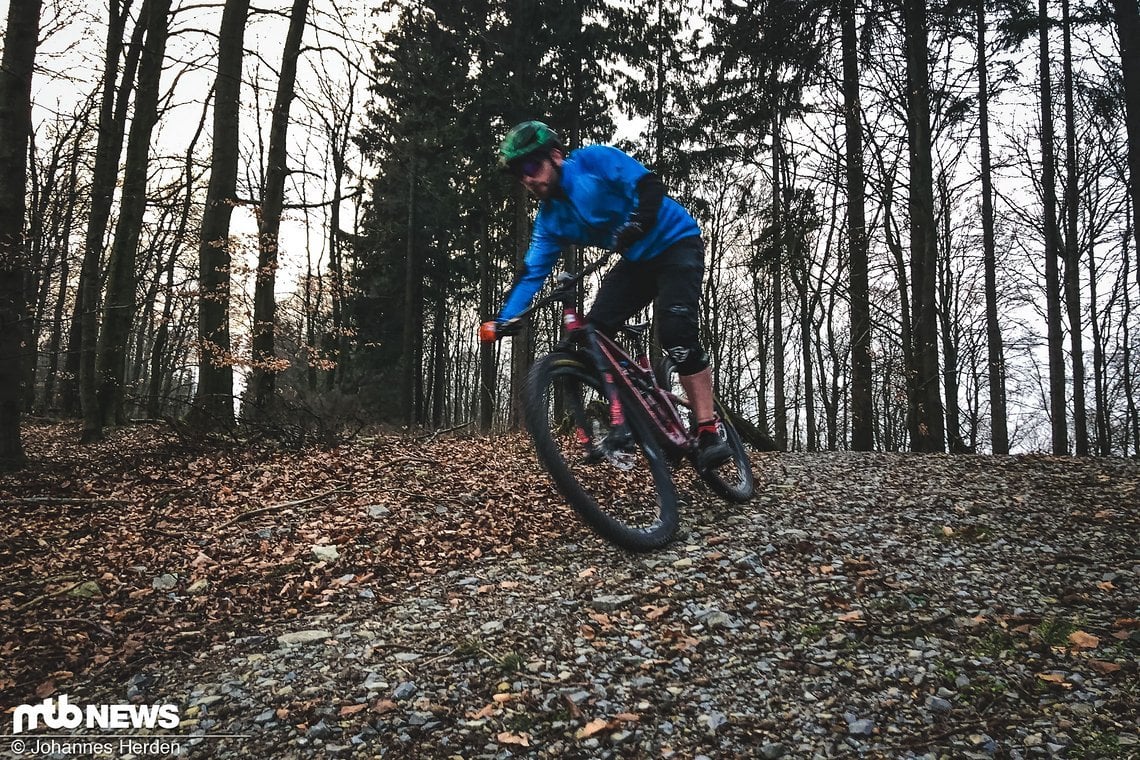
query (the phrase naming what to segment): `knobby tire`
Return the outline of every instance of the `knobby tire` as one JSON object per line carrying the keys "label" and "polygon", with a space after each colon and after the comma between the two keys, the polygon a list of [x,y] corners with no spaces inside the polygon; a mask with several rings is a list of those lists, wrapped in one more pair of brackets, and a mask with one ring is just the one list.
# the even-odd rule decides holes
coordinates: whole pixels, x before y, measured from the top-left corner
{"label": "knobby tire", "polygon": [[[590,463],[584,447],[601,448],[606,444],[609,407],[596,372],[586,359],[570,353],[553,353],[536,362],[528,375],[524,400],[525,423],[534,441],[538,459],[551,476],[559,492],[586,523],[601,536],[615,545],[638,553],[659,549],[671,541],[679,525],[678,499],[669,460],[657,442],[644,410],[619,387],[619,395],[632,438],[614,458],[629,456],[636,464],[626,473],[606,460]],[[589,443],[575,449],[570,437],[583,428],[589,431]],[[626,515],[624,501],[636,502],[639,511]]]}
{"label": "knobby tire", "polygon": [[[715,400],[715,407],[725,429],[726,440],[732,452],[732,460],[716,469],[710,470],[697,467],[699,476],[716,494],[728,501],[742,503],[750,501],[755,492],[755,481],[750,459],[742,439],[733,423],[733,414],[719,400]],[[672,359],[667,357],[658,364],[656,370],[658,382],[664,387],[679,390],[676,386],[677,373],[676,366]]]}

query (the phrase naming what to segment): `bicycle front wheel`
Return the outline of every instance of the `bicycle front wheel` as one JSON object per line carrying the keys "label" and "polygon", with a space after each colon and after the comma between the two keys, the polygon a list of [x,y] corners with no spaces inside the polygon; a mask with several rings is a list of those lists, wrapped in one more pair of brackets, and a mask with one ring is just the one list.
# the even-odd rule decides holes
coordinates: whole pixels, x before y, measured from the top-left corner
{"label": "bicycle front wheel", "polygon": [[536,363],[528,375],[524,417],[539,459],[550,474],[559,492],[597,533],[614,544],[632,551],[650,551],[668,544],[678,527],[677,495],[669,462],[655,440],[647,418],[635,401],[619,391],[628,430],[612,427],[612,408],[594,369],[576,355],[555,352]]}

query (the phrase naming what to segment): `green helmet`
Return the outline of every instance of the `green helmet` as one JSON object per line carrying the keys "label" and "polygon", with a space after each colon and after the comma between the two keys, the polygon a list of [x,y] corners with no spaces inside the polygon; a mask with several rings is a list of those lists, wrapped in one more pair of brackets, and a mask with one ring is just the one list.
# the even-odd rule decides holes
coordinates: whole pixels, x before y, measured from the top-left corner
{"label": "green helmet", "polygon": [[538,151],[548,151],[556,148],[564,151],[564,145],[558,133],[541,121],[526,121],[517,125],[510,130],[499,146],[500,165],[504,168],[508,167],[515,161]]}

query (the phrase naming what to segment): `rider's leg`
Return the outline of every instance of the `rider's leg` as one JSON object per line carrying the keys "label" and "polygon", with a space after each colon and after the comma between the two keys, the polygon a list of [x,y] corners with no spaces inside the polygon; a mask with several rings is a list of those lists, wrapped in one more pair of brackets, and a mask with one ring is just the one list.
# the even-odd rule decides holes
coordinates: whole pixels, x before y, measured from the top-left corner
{"label": "rider's leg", "polygon": [[656,278],[650,275],[643,264],[622,259],[610,269],[603,279],[593,303],[587,315],[587,319],[603,332],[611,337],[630,319],[651,302],[656,294]]}
{"label": "rider's leg", "polygon": [[685,390],[697,425],[698,439],[698,461],[701,467],[714,467],[731,458],[731,450],[722,436],[722,430],[716,418],[713,390],[712,372],[707,354],[699,342],[699,305],[703,275],[703,244],[698,237],[679,242],[661,255],[661,273],[658,279],[659,291],[655,304],[655,312],[659,321],[662,344],[674,361],[681,383]]}
{"label": "rider's leg", "polygon": [[691,375],[681,375],[679,378],[689,400],[694,417],[699,421],[711,421],[715,416],[715,411],[713,397],[713,384],[711,366]]}

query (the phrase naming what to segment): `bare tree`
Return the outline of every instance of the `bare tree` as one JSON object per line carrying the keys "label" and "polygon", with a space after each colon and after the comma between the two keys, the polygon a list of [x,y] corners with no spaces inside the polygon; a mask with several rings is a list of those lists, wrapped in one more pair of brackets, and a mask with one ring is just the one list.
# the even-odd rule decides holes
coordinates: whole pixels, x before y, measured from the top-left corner
{"label": "bare tree", "polygon": [[1057,216],[1055,143],[1053,130],[1051,61],[1048,35],[1049,21],[1047,0],[1039,0],[1039,74],[1041,105],[1041,126],[1042,185],[1044,204],[1042,220],[1045,238],[1046,299],[1049,367],[1049,409],[1052,431],[1052,450],[1054,454],[1068,454],[1068,433],[1066,403],[1066,377],[1063,350],[1063,335],[1061,319],[1061,290],[1058,260],[1061,255]]}
{"label": "bare tree", "polygon": [[143,220],[147,205],[147,185],[151,136],[158,117],[159,88],[168,32],[170,0],[147,0],[145,21],[146,39],[140,59],[139,78],[134,107],[134,114],[127,143],[121,202],[108,269],[108,283],[96,360],[96,374],[98,378],[96,409],[84,409],[85,439],[94,440],[102,438],[102,426],[124,422],[124,386],[128,343],[136,310],[136,291],[138,275],[135,267]]}
{"label": "bare tree", "polygon": [[38,39],[41,0],[11,0],[0,69],[0,470],[22,467],[26,459],[20,431],[20,414],[27,388],[24,368],[30,339],[30,325],[27,318],[24,286],[28,259],[24,231],[27,147],[31,128],[31,83]]}
{"label": "bare tree", "polygon": [[1065,208],[1066,229],[1063,256],[1065,262],[1064,283],[1064,296],[1068,314],[1072,371],[1074,454],[1086,457],[1089,453],[1089,440],[1086,405],[1082,310],[1080,289],[1081,249],[1079,238],[1079,192],[1077,179],[1076,124],[1074,96],[1072,45],[1072,23],[1069,0],[1062,0],[1064,112],[1066,155]]}
{"label": "bare tree", "polygon": [[[111,4],[106,43],[96,151],[91,182],[91,207],[88,219],[75,311],[69,338],[68,361],[69,375],[78,380],[78,396],[85,418],[94,422],[98,416],[96,364],[103,251],[118,175],[119,158],[124,140],[128,106],[141,53],[146,24],[141,21],[135,26],[119,82],[120,61],[124,45],[123,37],[132,0]],[[101,434],[101,426],[92,426],[85,422],[83,441],[96,440]],[[65,390],[65,409],[73,409],[72,393]]]}
{"label": "bare tree", "polygon": [[237,202],[238,146],[243,43],[250,0],[226,0],[222,16],[219,35],[219,55],[214,91],[213,132],[210,177],[199,236],[199,381],[195,402],[195,413],[200,424],[225,427],[234,424],[233,367],[231,353],[229,321],[230,291],[230,222],[233,209]]}
{"label": "bare tree", "polygon": [[978,57],[977,63],[979,102],[979,146],[981,166],[981,204],[983,235],[988,369],[988,383],[991,425],[991,447],[994,454],[1009,454],[1006,396],[1006,371],[1000,324],[998,317],[998,300],[996,270],[996,250],[993,200],[994,196],[990,138],[988,51],[986,45],[987,20],[985,0],[977,0],[976,24]]}
{"label": "bare tree", "polygon": [[912,340],[908,350],[909,360],[910,418],[911,448],[916,451],[935,452],[945,451],[944,419],[939,380],[938,328],[936,309],[937,237],[934,214],[928,41],[926,3],[919,0],[905,0],[905,13],[907,88],[907,115],[910,161],[910,276],[912,292],[913,325]]}
{"label": "bare tree", "polygon": [[868,245],[864,200],[864,173],[856,18],[854,0],[841,0],[839,6],[842,28],[842,43],[847,209],[847,226],[849,235],[851,366],[851,445],[853,450],[864,451],[873,449],[872,361],[871,356],[871,327],[869,298]]}
{"label": "bare tree", "polygon": [[288,131],[301,43],[309,7],[309,0],[294,0],[282,55],[282,63],[271,121],[264,187],[258,212],[259,239],[259,258],[255,282],[253,338],[253,370],[251,384],[252,413],[256,415],[267,407],[275,391],[278,368],[275,353],[275,317],[276,311],[275,288],[279,249],[279,233],[284,203],[285,182],[288,175]]}

